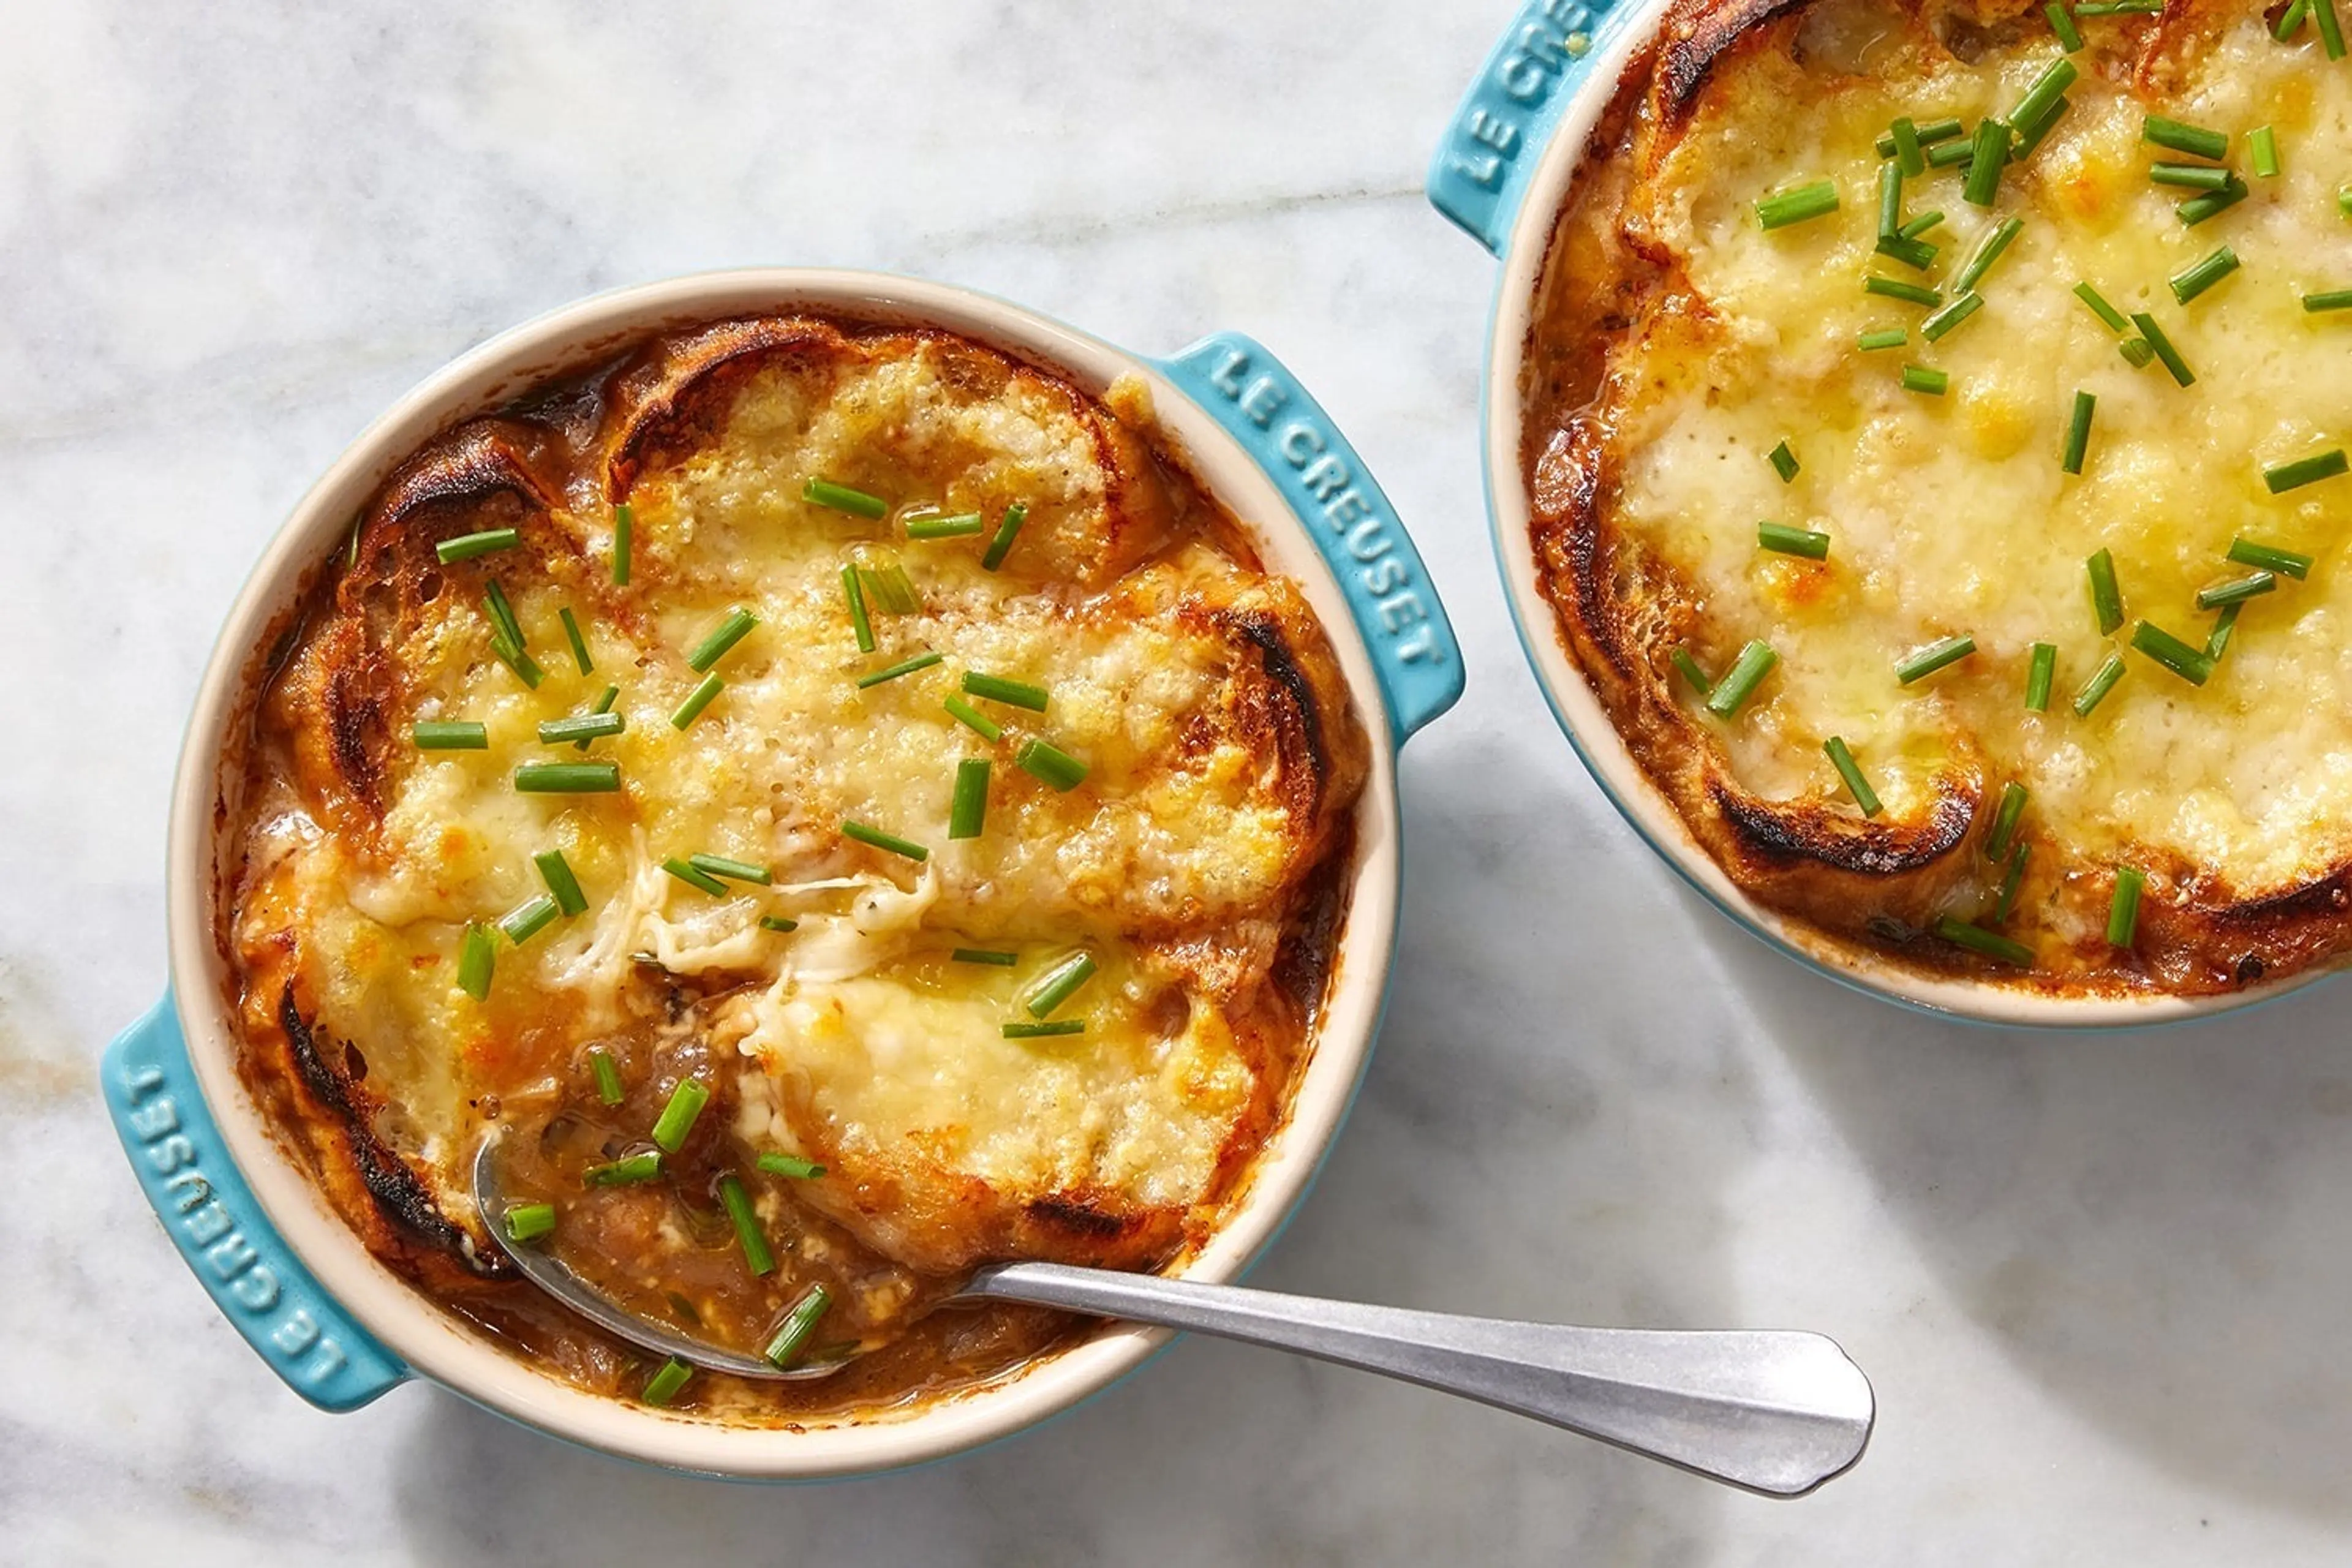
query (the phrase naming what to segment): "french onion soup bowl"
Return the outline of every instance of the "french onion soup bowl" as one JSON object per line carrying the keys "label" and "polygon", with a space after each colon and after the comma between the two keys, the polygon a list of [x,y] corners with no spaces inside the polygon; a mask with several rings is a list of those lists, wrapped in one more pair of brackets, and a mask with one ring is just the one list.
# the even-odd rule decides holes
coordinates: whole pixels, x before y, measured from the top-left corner
{"label": "french onion soup bowl", "polygon": [[2352,68],[2333,20],[2243,3],[2081,6],[1901,0],[1536,0],[1520,10],[1447,132],[1429,177],[1433,204],[1501,259],[1484,393],[1485,466],[1496,552],[1524,647],[1560,723],[1595,779],[1644,840],[1708,900],[1779,950],[1871,993],[1942,1014],[2015,1026],[2131,1026],[2214,1016],[2323,977],[2352,953],[2352,695],[2347,673],[2352,422]]}
{"label": "french onion soup bowl", "polygon": [[[1338,1132],[1378,1029],[1395,938],[1400,882],[1395,750],[1461,693],[1456,645],[1418,556],[1372,478],[1311,395],[1259,344],[1226,334],[1151,361],[974,291],[870,273],[771,269],[686,278],[569,305],[466,353],[375,422],[304,496],[232,607],[195,700],[173,793],[167,888],[170,992],[105,1054],[103,1085],[134,1171],[199,1281],[260,1356],[303,1398],[344,1411],[415,1375],[580,1445],[688,1472],[793,1479],[872,1472],[945,1456],[1036,1423],[1139,1365],[1168,1332],[950,1296],[982,1264],[1032,1258],[1229,1282],[1276,1236]],[[557,1309],[515,1274],[507,1246],[549,1247],[632,1310],[784,1364],[839,1357],[833,1377],[759,1381],[669,1367]],[[467,1173],[495,1137],[507,1212],[478,1213]]]}

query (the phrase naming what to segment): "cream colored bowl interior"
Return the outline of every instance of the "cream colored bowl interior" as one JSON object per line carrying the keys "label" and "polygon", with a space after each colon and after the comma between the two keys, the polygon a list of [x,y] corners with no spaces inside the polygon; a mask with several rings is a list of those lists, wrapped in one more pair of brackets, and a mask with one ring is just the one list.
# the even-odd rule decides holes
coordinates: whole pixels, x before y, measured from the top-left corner
{"label": "cream colored bowl interior", "polygon": [[1530,179],[1504,253],[1488,353],[1484,401],[1486,474],[1497,554],[1523,643],[1555,714],[1602,789],[1645,839],[1706,899],[1781,951],[1860,988],[1918,1008],[1996,1024],[2075,1028],[2142,1026],[2213,1016],[2269,999],[2327,976],[2328,970],[2310,971],[2231,994],[2210,997],[2062,998],[1959,979],[1924,975],[1839,942],[1753,900],[1729,878],[1685,826],[1677,810],[1639,766],[1560,639],[1554,609],[1538,586],[1530,532],[1530,504],[1521,478],[1520,442],[1525,409],[1521,389],[1537,292],[1554,223],[1602,112],[1633,58],[1648,45],[1665,9],[1664,0],[1649,0],[1646,16],[1594,59],[1582,89],[1566,108]]}
{"label": "cream colored bowl interior", "polygon": [[1150,381],[1163,427],[1205,484],[1253,530],[1267,564],[1301,583],[1329,633],[1374,745],[1360,817],[1350,910],[1340,941],[1334,986],[1286,1125],[1269,1144],[1225,1225],[1182,1270],[1192,1279],[1231,1281],[1277,1233],[1340,1127],[1374,1039],[1394,939],[1399,868],[1393,761],[1377,675],[1333,579],[1273,485],[1219,426],[1147,363],[1049,320],[969,290],[868,273],[768,268],[694,277],[600,296],[557,310],[473,350],[408,395],[361,436],[308,493],[270,545],[230,614],[205,677],[182,752],[172,804],[168,903],[171,964],[193,1064],[230,1151],[275,1226],[324,1286],[373,1335],[422,1374],[510,1417],[588,1447],[679,1469],[759,1478],[812,1479],[879,1470],[939,1458],[1013,1432],[1064,1409],[1135,1368],[1171,1337],[1166,1331],[1116,1325],[999,1384],[856,1424],[797,1431],[726,1426],[586,1394],[505,1353],[416,1292],[372,1257],[274,1140],[236,1074],[226,969],[211,931],[212,888],[223,846],[215,840],[223,746],[255,648],[393,465],[452,420],[481,411],[613,341],[667,326],[746,312],[807,309],[953,330],[1057,368],[1095,392],[1125,372]]}

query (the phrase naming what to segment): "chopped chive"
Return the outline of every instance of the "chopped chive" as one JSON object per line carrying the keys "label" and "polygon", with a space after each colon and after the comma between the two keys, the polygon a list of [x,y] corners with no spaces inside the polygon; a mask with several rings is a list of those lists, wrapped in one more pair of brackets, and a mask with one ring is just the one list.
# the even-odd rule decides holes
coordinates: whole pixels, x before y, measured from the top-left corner
{"label": "chopped chive", "polygon": [[498,634],[519,651],[525,647],[525,640],[511,605],[498,581],[492,577],[485,584],[485,608]]}
{"label": "chopped chive", "polygon": [[590,763],[527,763],[518,767],[513,783],[517,792],[567,794],[604,793],[617,792],[621,786],[618,763],[609,762]]}
{"label": "chopped chive", "polygon": [[780,932],[789,932],[797,930],[799,921],[793,918],[771,914],[761,916],[758,923],[761,929]]}
{"label": "chopped chive", "polygon": [[2021,161],[2032,155],[2071,107],[2071,100],[2062,97],[2040,109],[2032,119],[2018,118],[2013,124],[2015,143],[2011,154],[2011,162]]}
{"label": "chopped chive", "polygon": [[1877,232],[1881,239],[1898,237],[1902,220],[1902,187],[1905,173],[1900,163],[1891,162],[1883,165],[1880,172],[1879,208]]}
{"label": "chopped chive", "polygon": [[661,1151],[674,1154],[682,1147],[710,1097],[710,1091],[698,1079],[688,1077],[679,1080],[651,1131],[651,1139]]}
{"label": "chopped chive", "polygon": [[2283,14],[2273,30],[2273,37],[2276,41],[2284,43],[2291,39],[2305,23],[2311,6],[2311,0],[2294,0]]}
{"label": "chopped chive", "polygon": [[999,967],[1012,967],[1018,963],[1018,953],[1003,951],[964,948],[954,948],[950,953],[950,961],[962,963]]}
{"label": "chopped chive", "polygon": [[2352,184],[2338,188],[2336,198],[2339,210],[2347,218],[2352,218]]}
{"label": "chopped chive", "polygon": [[2073,708],[2078,717],[2088,717],[2124,676],[2127,668],[2120,655],[2111,653],[2073,700]]}
{"label": "chopped chive", "polygon": [[1906,686],[1913,684],[1973,654],[1976,650],[1976,645],[1971,636],[1957,636],[1945,638],[1919,649],[1896,665],[1895,671],[1899,683]]}
{"label": "chopped chive", "polygon": [[569,918],[584,912],[588,906],[586,897],[561,849],[551,849],[534,855],[533,862],[561,912]]}
{"label": "chopped chive", "polygon": [[2314,562],[2314,557],[2273,546],[2264,545],[2240,536],[2234,539],[2227,552],[2230,561],[2301,579],[2306,578]]}
{"label": "chopped chive", "polygon": [[2077,16],[2102,16],[2122,15],[2160,15],[2164,0],[2084,0],[2075,6]]}
{"label": "chopped chive", "polygon": [[1934,928],[1936,934],[1949,942],[1981,955],[2021,967],[2031,967],[2034,958],[2033,951],[2024,944],[1966,921],[1945,916],[1937,919]]}
{"label": "chopped chive", "polygon": [[2010,858],[2000,889],[1994,918],[1995,923],[2006,923],[2013,911],[2030,854],[2031,845],[2021,840],[2015,847]]}
{"label": "chopped chive", "polygon": [[877,555],[875,559],[879,564],[860,564],[858,568],[863,594],[870,612],[876,608],[893,616],[918,614],[922,605],[904,565],[891,556]]}
{"label": "chopped chive", "polygon": [[1937,289],[1875,274],[1865,277],[1864,290],[1866,294],[1895,299],[1931,308],[1942,304],[1943,297]]}
{"label": "chopped chive", "polygon": [[2025,705],[2029,711],[2042,712],[2047,710],[2054,679],[2057,647],[2052,644],[2037,642],[2032,645],[2029,671]]}
{"label": "chopped chive", "polygon": [[731,1173],[721,1177],[718,1184],[720,1200],[732,1224],[748,1268],[755,1277],[764,1277],[775,1270],[776,1261],[755,1210],[740,1177]]}
{"label": "chopped chive", "polygon": [[[1920,147],[1925,148],[1961,136],[1964,127],[1958,119],[1945,119],[1916,126],[1915,133]],[[1877,138],[1875,144],[1877,155],[1883,159],[1899,157],[1900,149],[1891,130],[1889,133]]]}
{"label": "chopped chive", "polygon": [[2125,617],[2119,586],[2111,550],[2103,548],[2086,562],[2095,614],[2100,636],[2110,635],[2121,626]]}
{"label": "chopped chive", "polygon": [[559,617],[562,626],[579,672],[584,676],[593,672],[593,663],[574,614],[571,607],[565,606],[559,610]]}
{"label": "chopped chive", "polygon": [[694,722],[723,689],[725,683],[721,677],[714,672],[707,676],[672,714],[670,720],[673,728],[682,731]]}
{"label": "chopped chive", "polygon": [[1669,655],[1669,660],[1703,700],[1711,694],[1712,683],[1686,647],[1677,646]]}
{"label": "chopped chive", "polygon": [[688,668],[698,673],[708,671],[758,624],[757,617],[745,608],[738,606],[731,610],[721,623],[703,638],[688,656]]}
{"label": "chopped chive", "polygon": [[2185,387],[2194,384],[2196,377],[2177,348],[2147,312],[2134,312],[2131,320],[2158,360],[2161,362],[2179,385]]}
{"label": "chopped chive", "polygon": [[1931,230],[1945,221],[1946,215],[1939,210],[1933,210],[1915,216],[1902,226],[1898,232],[1900,238],[1916,238]]}
{"label": "chopped chive", "polygon": [[1015,764],[1060,793],[1066,793],[1084,781],[1088,772],[1087,763],[1043,740],[1031,739],[1021,745],[1015,755]]}
{"label": "chopped chive", "polygon": [[354,516],[349,536],[345,555],[345,571],[355,572],[358,565],[364,518],[364,512]]}
{"label": "chopped chive", "polygon": [[1047,711],[1050,694],[1045,687],[969,670],[961,678],[961,690],[971,696],[1040,713]]}
{"label": "chopped chive", "polygon": [[2131,337],[2118,345],[2120,354],[2136,369],[2143,369],[2155,359],[2155,352],[2151,344],[2143,337]]}
{"label": "chopped chive", "polygon": [[503,1217],[507,1236],[510,1241],[520,1244],[533,1241],[551,1234],[556,1226],[556,1212],[551,1203],[510,1205],[506,1210]]}
{"label": "chopped chive", "polygon": [[583,1183],[592,1188],[638,1184],[657,1179],[662,1173],[662,1155],[656,1152],[645,1152],[609,1162],[589,1165],[583,1173]]}
{"label": "chopped chive", "polygon": [[536,689],[544,679],[544,671],[528,653],[501,635],[494,635],[490,643],[492,653],[520,679],[529,689]]}
{"label": "chopped chive", "polygon": [[929,851],[925,847],[853,819],[844,819],[840,830],[843,836],[855,841],[920,862],[928,860]]}
{"label": "chopped chive", "polygon": [[[613,711],[619,694],[619,687],[608,685],[592,709],[590,713],[600,715]],[[575,749],[585,752],[590,748],[591,740],[581,740],[574,742]]]}
{"label": "chopped chive", "polygon": [[935,666],[944,661],[944,655],[938,652],[926,652],[880,670],[860,677],[855,684],[858,689],[866,689]]}
{"label": "chopped chive", "polygon": [[2312,0],[2312,13],[2317,26],[2326,58],[2332,61],[2343,59],[2347,52],[2345,41],[2334,0]]}
{"label": "chopped chive", "polygon": [[1766,521],[1759,523],[1759,544],[1762,550],[1801,556],[1818,561],[1827,558],[1831,542],[1828,533],[1810,531],[1774,521]]}
{"label": "chopped chive", "polygon": [[2248,138],[2250,156],[2255,175],[2263,178],[2275,178],[2281,174],[2281,166],[2274,127],[2265,125],[2250,132]]}
{"label": "chopped chive", "polygon": [[1801,464],[1785,438],[1768,455],[1768,461],[1784,484],[1792,483],[1801,469]]}
{"label": "chopped chive", "polygon": [[766,1359],[781,1369],[789,1368],[807,1343],[831,1303],[830,1294],[822,1284],[812,1284],[808,1290],[790,1310],[763,1352]]}
{"label": "chopped chive", "polygon": [[1973,161],[1975,149],[1973,140],[1950,142],[1931,148],[1927,155],[1930,169],[1956,166],[1968,167]]}
{"label": "chopped chive", "polygon": [[772,885],[772,872],[769,868],[725,857],[704,853],[694,853],[686,858],[689,866],[709,877],[764,886]]}
{"label": "chopped chive", "polygon": [[542,894],[536,895],[499,920],[498,924],[513,944],[520,946],[558,918],[561,908],[551,897]]}
{"label": "chopped chive", "polygon": [[982,558],[982,569],[993,572],[1001,566],[1024,521],[1027,509],[1024,503],[1013,503],[1007,508]]}
{"label": "chopped chive", "polygon": [[905,522],[906,536],[911,541],[928,541],[975,535],[982,531],[985,526],[982,513],[973,513],[911,518]]}
{"label": "chopped chive", "polygon": [[2097,401],[2095,395],[2085,390],[2078,390],[2074,396],[2062,463],[2062,470],[2066,474],[2079,476],[2084,472],[2092,426]]}
{"label": "chopped chive", "polygon": [[2228,154],[2229,138],[2222,132],[2191,125],[2162,116],[2147,115],[2144,122],[2143,135],[2146,142],[2210,161],[2221,161]]}
{"label": "chopped chive", "polygon": [[877,646],[866,607],[857,568],[853,564],[845,564],[841,570],[841,581],[857,647],[862,652],[874,652]]}
{"label": "chopped chive", "polygon": [[1003,732],[1001,726],[958,696],[951,694],[943,700],[943,706],[951,716],[992,742],[1001,740]]}
{"label": "chopped chive", "polygon": [[729,889],[715,877],[680,858],[671,857],[661,861],[661,868],[677,879],[707,894],[722,897],[729,895]]}
{"label": "chopped chive", "polygon": [[1025,1009],[1034,1018],[1048,1018],[1097,973],[1097,965],[1091,954],[1081,952],[1058,965],[1041,979],[1037,986],[1024,1003]]}
{"label": "chopped chive", "polygon": [[641,1394],[643,1403],[658,1407],[669,1405],[690,1379],[694,1369],[687,1363],[673,1356],[649,1379]]}
{"label": "chopped chive", "polygon": [[1941,397],[1948,394],[1949,384],[1948,373],[1915,364],[1906,364],[1902,372],[1901,384],[1905,390],[1930,396]]}
{"label": "chopped chive", "polygon": [[1778,655],[1766,642],[1754,639],[1745,646],[1732,667],[1714,687],[1706,702],[1709,711],[1728,719],[1738,711],[1779,662]]}
{"label": "chopped chive", "polygon": [[1769,231],[1824,216],[1839,209],[1839,196],[1834,182],[1824,179],[1764,198],[1754,205],[1761,228]]}
{"label": "chopped chive", "polygon": [[625,716],[617,712],[604,711],[541,721],[537,727],[538,736],[542,743],[556,744],[622,734],[625,726]]}
{"label": "chopped chive", "polygon": [[2191,684],[2202,687],[2213,673],[2213,659],[2201,649],[2186,642],[2145,619],[2135,626],[2130,645]]}
{"label": "chopped chive", "polygon": [[2263,478],[2270,493],[2277,496],[2347,472],[2347,451],[2339,448],[2265,469]]}
{"label": "chopped chive", "polygon": [[2235,626],[2244,606],[2242,603],[2228,605],[2217,617],[2205,648],[2208,658],[2218,663],[2227,649]]}
{"label": "chopped chive", "polygon": [[2080,51],[2084,46],[2083,36],[2063,0],[2053,0],[2045,8],[2045,15],[2063,47],[2069,54]]}
{"label": "chopped chive", "polygon": [[1982,308],[1984,301],[1980,294],[1971,291],[1958,295],[1925,320],[1921,326],[1922,338],[1930,342],[1938,342]]}
{"label": "chopped chive", "polygon": [[2241,263],[2233,251],[2226,245],[2168,279],[2169,285],[2178,301],[2184,306],[2208,290],[2240,267]]}
{"label": "chopped chive", "polygon": [[2250,194],[2250,187],[2234,177],[2224,189],[2203,195],[2179,205],[2176,211],[2185,226],[2195,226],[2242,201]]}
{"label": "chopped chive", "polygon": [[1979,123],[1973,135],[1969,168],[1963,188],[1963,198],[1974,206],[1990,207],[1997,198],[2002,172],[2010,155],[2012,128],[2000,120],[1989,116]]}
{"label": "chopped chive", "polygon": [[2018,126],[2038,124],[2052,114],[2068,89],[2079,79],[2080,72],[2071,60],[2062,58],[2051,62],[2022,95],[2010,117],[2011,124]]}
{"label": "chopped chive", "polygon": [[2195,597],[2199,609],[2221,609],[2274,591],[2277,585],[2277,576],[2267,571],[2257,571],[2242,579],[2200,591]]}
{"label": "chopped chive", "polygon": [[478,721],[417,721],[412,727],[412,742],[418,750],[488,750],[487,724]]}
{"label": "chopped chive", "polygon": [[1952,281],[1951,292],[1963,295],[1974,289],[2021,234],[2024,226],[2022,219],[2011,216],[2001,220],[1983,236],[1960,271]]}
{"label": "chopped chive", "polygon": [[1927,167],[1925,153],[1915,121],[1907,117],[1898,117],[1892,123],[1890,134],[1898,168],[1903,175],[1916,178],[1925,174]]}
{"label": "chopped chive", "polygon": [[1898,234],[1880,236],[1875,244],[1874,250],[1916,270],[1925,271],[1933,265],[1939,252],[1939,247],[1925,241],[1906,237]]}
{"label": "chopped chive", "polygon": [[1862,332],[1857,341],[1858,347],[1864,352],[1874,352],[1905,346],[1908,340],[1907,330],[1900,328],[1892,328]]}
{"label": "chopped chive", "polygon": [[2118,333],[2127,331],[2130,324],[2127,319],[2104,298],[2091,283],[2084,280],[2075,286],[2074,292],[2106,325]]}
{"label": "chopped chive", "polygon": [[2307,294],[2302,297],[2303,309],[2308,313],[2322,313],[2352,309],[2352,288],[2315,294]]}
{"label": "chopped chive", "polygon": [[436,556],[443,564],[451,564],[514,547],[520,543],[519,529],[507,527],[478,531],[441,541],[436,546]]}
{"label": "chopped chive", "polygon": [[826,1166],[800,1156],[775,1152],[759,1153],[755,1162],[757,1168],[764,1173],[800,1180],[819,1178],[825,1174]]}
{"label": "chopped chive", "polygon": [[1863,773],[1845,742],[1840,737],[1832,736],[1823,746],[1837,773],[1866,818],[1874,817],[1882,809],[1882,803]]}
{"label": "chopped chive", "polygon": [[457,975],[459,988],[478,1002],[486,1001],[494,977],[496,960],[495,942],[488,927],[468,921],[462,938]]}
{"label": "chopped chive", "polygon": [[634,510],[631,503],[622,502],[614,506],[614,534],[611,569],[612,580],[615,585],[627,585],[631,580],[633,559]]}
{"label": "chopped chive", "polygon": [[2149,180],[2156,184],[2208,192],[2216,192],[2226,189],[2234,176],[2231,171],[2224,166],[2210,164],[2189,164],[2158,161],[2150,167]]}
{"label": "chopped chive", "polygon": [[887,515],[890,507],[882,499],[864,491],[821,478],[810,478],[803,484],[803,500],[811,504],[860,517],[868,521],[879,521]]}
{"label": "chopped chive", "polygon": [[1010,1039],[1040,1038],[1079,1035],[1085,1032],[1086,1023],[1082,1018],[1035,1022],[1010,1021],[1001,1025],[1001,1037]]}
{"label": "chopped chive", "polygon": [[2134,944],[2142,894],[2146,881],[2146,873],[2135,867],[2117,867],[2106,931],[2106,940],[2111,946],[2127,948]]}
{"label": "chopped chive", "polygon": [[2029,793],[2025,786],[2012,780],[2004,784],[1993,825],[1986,841],[1985,858],[1991,860],[2000,860],[2011,846],[2029,797]]}
{"label": "chopped chive", "polygon": [[983,828],[992,765],[987,758],[960,760],[957,767],[951,797],[949,831],[950,841],[979,837]]}
{"label": "chopped chive", "polygon": [[587,1053],[593,1077],[600,1102],[608,1107],[620,1105],[626,1096],[617,1066],[608,1051],[595,1047]]}

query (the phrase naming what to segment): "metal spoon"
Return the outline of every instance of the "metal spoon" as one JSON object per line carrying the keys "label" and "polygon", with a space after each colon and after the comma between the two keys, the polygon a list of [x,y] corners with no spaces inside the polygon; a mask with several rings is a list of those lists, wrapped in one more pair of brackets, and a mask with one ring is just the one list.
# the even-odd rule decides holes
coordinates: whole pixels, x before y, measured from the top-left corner
{"label": "metal spoon", "polygon": [[[1013,1263],[980,1268],[957,1297],[1019,1301],[1238,1340],[1369,1371],[1513,1411],[1751,1491],[1798,1497],[1849,1468],[1862,1455],[1874,1422],[1874,1398],[1865,1376],[1832,1339],[1808,1332],[1605,1330],[1517,1322],[1334,1301],[1150,1276],[1042,1263]],[[491,1140],[476,1158],[473,1189],[487,1227],[530,1280],[573,1311],[625,1341],[698,1366],[751,1379],[800,1379],[830,1375],[843,1361],[780,1369],[764,1360],[719,1349],[626,1311],[541,1248],[507,1244]]]}

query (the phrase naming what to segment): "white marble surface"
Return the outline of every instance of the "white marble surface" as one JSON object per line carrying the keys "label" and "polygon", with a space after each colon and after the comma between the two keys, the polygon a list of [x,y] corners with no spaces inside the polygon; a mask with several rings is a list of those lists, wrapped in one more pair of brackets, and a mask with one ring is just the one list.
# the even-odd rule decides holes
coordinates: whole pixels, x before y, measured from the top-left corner
{"label": "white marble surface", "polygon": [[[1503,0],[965,4],[145,5],[8,3],[0,58],[0,650],[8,719],[0,763],[0,1556],[13,1562],[345,1563],[2322,1563],[2351,1556],[2352,1073],[2338,985],[2234,1021],[2151,1037],[2063,1040],[1942,1026],[1848,994],[1769,954],[1681,889],[1600,799],[1546,715],[1509,632],[1483,536],[1474,403],[1491,265],[1419,198],[1426,153],[1504,12]],[[1394,1010],[1359,1113],[1318,1190],[1261,1279],[1294,1289],[1605,1323],[1811,1326],[1840,1336],[1876,1381],[1882,1426],[1860,1469],[1807,1501],[1756,1500],[1493,1412],[1265,1354],[1196,1341],[1073,1416],[984,1455],[888,1479],[798,1490],[698,1484],[566,1450],[421,1385],[333,1418],[282,1390],[205,1302],[135,1196],[94,1093],[96,1053],[161,988],[161,817],[181,720],[219,614],[278,518],[372,412],[440,362],[509,322],[604,286],[744,261],[863,263],[976,283],[1153,352],[1225,326],[1259,334],[1318,390],[1416,531],[1468,647],[1470,696],[1407,754],[1410,892]]]}

